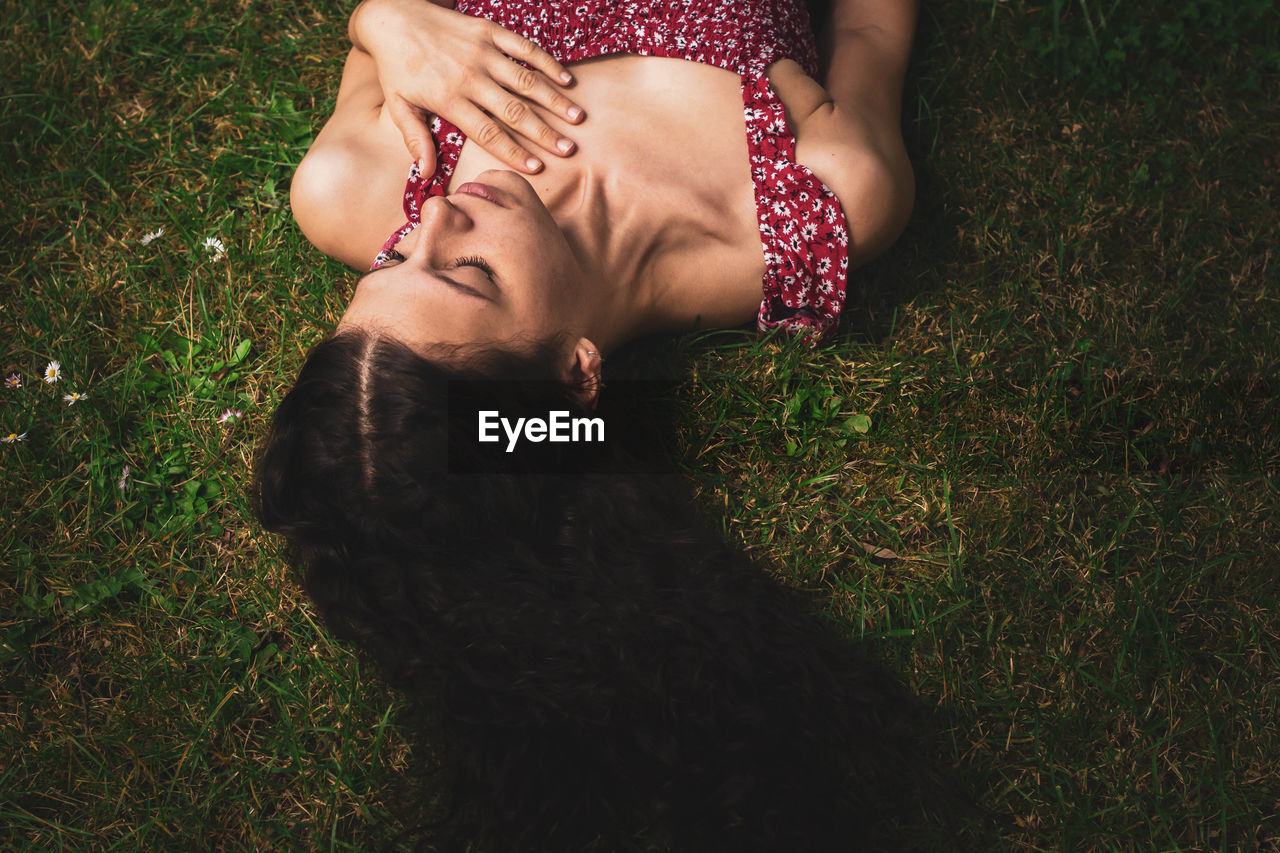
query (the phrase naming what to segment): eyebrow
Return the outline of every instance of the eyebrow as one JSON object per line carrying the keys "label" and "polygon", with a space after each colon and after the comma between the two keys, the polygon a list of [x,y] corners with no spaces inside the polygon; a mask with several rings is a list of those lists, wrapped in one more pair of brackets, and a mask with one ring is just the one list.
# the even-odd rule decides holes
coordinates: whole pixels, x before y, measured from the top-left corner
{"label": "eyebrow", "polygon": [[[439,273],[428,273],[431,277],[439,279],[456,291],[464,295],[490,302],[494,301],[488,296],[463,283]],[[397,266],[402,262],[397,261],[393,263],[389,261],[376,269],[365,272],[356,279],[355,286],[358,287],[361,281],[377,272]]]}

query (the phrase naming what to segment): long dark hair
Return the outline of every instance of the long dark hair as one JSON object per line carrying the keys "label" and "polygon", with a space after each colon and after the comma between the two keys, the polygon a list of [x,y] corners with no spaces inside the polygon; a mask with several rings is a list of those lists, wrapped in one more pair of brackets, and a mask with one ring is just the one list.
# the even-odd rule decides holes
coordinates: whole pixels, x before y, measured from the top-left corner
{"label": "long dark hair", "polygon": [[[722,540],[666,476],[590,473],[451,474],[443,449],[448,442],[447,393],[451,381],[499,372],[534,379],[552,379],[546,353],[520,356],[492,353],[441,366],[384,337],[346,331],[316,346],[282,404],[261,450],[256,476],[256,508],[264,527],[287,538],[306,590],[332,631],[369,651],[390,683],[435,709],[456,775],[454,829],[469,838],[469,849],[504,851],[654,849],[643,844],[668,844],[677,850],[847,850],[915,792],[924,776],[904,691],[840,640],[803,595],[781,584]],[[532,396],[504,392],[494,407],[513,413],[579,409],[572,393],[543,390]]]}

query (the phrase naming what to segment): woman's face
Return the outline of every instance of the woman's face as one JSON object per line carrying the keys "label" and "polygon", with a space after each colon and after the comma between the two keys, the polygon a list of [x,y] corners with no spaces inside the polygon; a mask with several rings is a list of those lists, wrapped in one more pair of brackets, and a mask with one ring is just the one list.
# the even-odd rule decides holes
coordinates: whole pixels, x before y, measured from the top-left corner
{"label": "woman's face", "polygon": [[421,224],[396,247],[405,256],[362,276],[339,326],[354,326],[393,336],[420,353],[435,344],[501,343],[515,339],[543,342],[562,332],[574,332],[586,277],[562,231],[527,180],[513,171],[490,170],[479,174],[479,181],[461,185],[451,196],[427,198],[420,210]]}

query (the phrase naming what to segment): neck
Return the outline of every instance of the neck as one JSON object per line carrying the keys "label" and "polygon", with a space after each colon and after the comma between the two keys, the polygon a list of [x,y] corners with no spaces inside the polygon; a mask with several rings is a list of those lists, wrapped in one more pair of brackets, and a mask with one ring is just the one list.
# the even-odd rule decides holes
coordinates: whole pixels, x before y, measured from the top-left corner
{"label": "neck", "polygon": [[622,179],[622,173],[605,163],[588,162],[585,158],[571,168],[556,169],[540,181],[534,179],[535,188],[565,234],[587,276],[590,292],[584,295],[584,334],[608,351],[635,338],[657,331],[660,325],[662,293],[656,262],[663,246],[669,245],[670,220],[662,216],[663,207]]}

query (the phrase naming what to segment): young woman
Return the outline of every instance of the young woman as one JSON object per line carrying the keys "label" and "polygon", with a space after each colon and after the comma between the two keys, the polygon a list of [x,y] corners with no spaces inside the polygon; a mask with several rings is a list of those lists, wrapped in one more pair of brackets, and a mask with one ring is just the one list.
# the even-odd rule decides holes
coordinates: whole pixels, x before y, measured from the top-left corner
{"label": "young woman", "polygon": [[[296,218],[315,245],[355,267],[376,267],[361,278],[337,334],[313,350],[262,446],[254,490],[263,527],[287,537],[307,591],[330,628],[370,652],[387,678],[432,711],[458,809],[430,842],[463,850],[853,850],[926,795],[927,764],[915,748],[906,694],[841,642],[809,604],[720,539],[666,478],[637,473],[613,452],[583,460],[569,445],[520,445],[501,467],[451,430],[462,402],[515,420],[561,410],[585,417],[594,401],[602,353],[645,333],[749,321],[821,335],[837,321],[847,270],[879,252],[903,226],[913,188],[898,129],[898,98],[915,13],[911,5],[872,0],[837,7],[826,91],[811,79],[816,57],[803,10],[787,0],[684,0],[646,5],[588,0],[462,1],[457,11],[414,0],[366,0],[351,17],[352,42],[335,111],[298,171],[292,192]],[[533,148],[552,150],[570,132],[571,151],[518,172]],[[564,91],[554,82],[564,63],[576,82]],[[524,380],[513,385],[471,381],[495,376]],[[414,163],[404,185],[406,143]]]}

